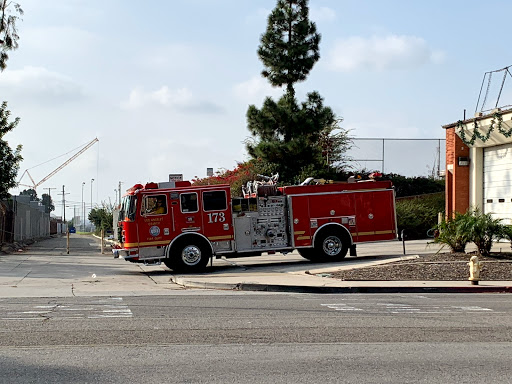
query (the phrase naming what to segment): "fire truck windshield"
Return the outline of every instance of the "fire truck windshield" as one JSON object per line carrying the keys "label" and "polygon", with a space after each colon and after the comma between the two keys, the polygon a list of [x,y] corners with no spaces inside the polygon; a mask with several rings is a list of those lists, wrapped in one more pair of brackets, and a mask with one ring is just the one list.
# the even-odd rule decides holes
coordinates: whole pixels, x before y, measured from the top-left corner
{"label": "fire truck windshield", "polygon": [[136,206],[136,196],[130,195],[128,195],[124,197],[123,198],[119,214],[119,221],[123,221],[127,219],[132,222],[135,218]]}

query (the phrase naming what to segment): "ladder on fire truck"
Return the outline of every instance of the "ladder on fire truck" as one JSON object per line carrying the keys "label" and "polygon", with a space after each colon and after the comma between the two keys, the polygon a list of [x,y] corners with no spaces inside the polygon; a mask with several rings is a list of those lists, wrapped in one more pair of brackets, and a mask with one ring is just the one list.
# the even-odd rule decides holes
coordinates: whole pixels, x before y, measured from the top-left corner
{"label": "ladder on fire truck", "polygon": [[[36,190],[36,188],[42,184],[66,166],[83,153],[97,142],[100,140],[95,138],[84,146],[76,153],[68,159],[57,168],[50,173],[45,177],[36,183],[28,170],[38,166],[46,163],[46,162],[25,170],[18,182],[18,185],[29,187],[32,189]],[[25,184],[21,184],[21,180],[22,180],[25,174],[27,174],[31,181],[32,185]]]}

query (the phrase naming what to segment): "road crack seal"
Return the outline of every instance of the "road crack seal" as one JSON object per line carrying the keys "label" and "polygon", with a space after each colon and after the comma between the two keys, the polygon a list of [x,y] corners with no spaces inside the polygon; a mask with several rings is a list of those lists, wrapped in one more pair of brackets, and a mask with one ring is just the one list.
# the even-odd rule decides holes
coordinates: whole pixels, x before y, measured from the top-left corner
{"label": "road crack seal", "polygon": [[18,286],[29,274],[33,271],[29,271],[26,275],[21,278],[22,279],[18,281],[15,285],[16,286]]}

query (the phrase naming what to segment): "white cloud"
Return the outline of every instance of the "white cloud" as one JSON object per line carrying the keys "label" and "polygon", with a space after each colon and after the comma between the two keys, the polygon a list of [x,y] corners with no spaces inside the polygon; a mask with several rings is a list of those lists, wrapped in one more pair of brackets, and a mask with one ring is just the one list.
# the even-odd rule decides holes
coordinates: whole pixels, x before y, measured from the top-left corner
{"label": "white cloud", "polygon": [[130,92],[129,100],[122,104],[123,108],[128,109],[133,109],[142,107],[149,104],[155,104],[170,107],[168,106],[181,107],[189,103],[192,98],[191,92],[188,89],[184,88],[176,90],[171,90],[166,86],[162,86],[161,88],[155,91],[151,91],[147,92],[140,88],[136,88]]}
{"label": "white cloud", "polygon": [[275,97],[280,97],[283,93],[281,88],[272,87],[267,80],[259,76],[255,76],[250,79],[244,82],[238,84],[233,87],[233,91],[236,98],[245,102],[250,103],[258,103],[263,99],[268,96]]}
{"label": "white cloud", "polygon": [[443,56],[442,52],[433,52],[424,39],[413,36],[404,36],[390,35],[385,37],[375,36],[370,38],[352,37],[338,41],[328,55],[328,64],[330,68],[337,71],[346,72],[360,69],[367,70],[383,70],[394,69],[415,68],[430,62],[434,63],[438,63],[443,60]]}
{"label": "white cloud", "polygon": [[174,90],[169,89],[167,86],[162,86],[161,88],[154,91],[146,91],[141,88],[136,88],[131,91],[128,99],[129,100],[121,103],[121,108],[126,109],[139,109],[148,106],[157,106],[182,111],[190,111],[202,113],[218,113],[222,111],[221,107],[208,101],[196,100],[190,90],[186,88],[182,88]]}
{"label": "white cloud", "polygon": [[25,66],[22,70],[11,70],[7,69],[0,78],[0,89],[3,89],[14,94],[20,94],[27,97],[35,97],[44,102],[49,98],[67,100],[81,98],[83,95],[81,87],[69,77],[55,72],[50,71],[42,67]]}
{"label": "white cloud", "polygon": [[328,21],[334,21],[336,18],[336,13],[333,9],[326,7],[321,7],[311,6],[310,9],[310,16],[311,20],[315,22]]}

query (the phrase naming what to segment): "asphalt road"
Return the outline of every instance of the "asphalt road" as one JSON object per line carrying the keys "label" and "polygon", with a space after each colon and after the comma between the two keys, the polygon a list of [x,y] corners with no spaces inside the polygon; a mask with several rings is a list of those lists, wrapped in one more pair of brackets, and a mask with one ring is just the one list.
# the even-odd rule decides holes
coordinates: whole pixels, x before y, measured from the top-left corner
{"label": "asphalt road", "polygon": [[462,295],[325,295],[230,293],[222,294],[205,292],[199,295],[181,295],[134,297],[100,297],[55,299],[1,299],[0,304],[0,382],[13,383],[52,382],[217,382],[283,382],[394,382],[510,382],[512,345],[512,304],[507,295],[488,294]]}
{"label": "asphalt road", "polygon": [[[149,269],[99,254],[98,241],[73,235],[70,255],[61,238],[35,244],[27,252],[0,256],[0,383],[335,383],[486,382],[508,383],[512,374],[512,301],[508,294],[352,294],[328,295],[240,292],[184,289],[169,282],[169,271],[157,268]],[[296,268],[291,262],[281,268]]]}

